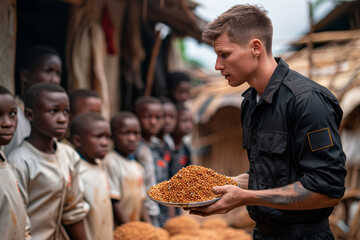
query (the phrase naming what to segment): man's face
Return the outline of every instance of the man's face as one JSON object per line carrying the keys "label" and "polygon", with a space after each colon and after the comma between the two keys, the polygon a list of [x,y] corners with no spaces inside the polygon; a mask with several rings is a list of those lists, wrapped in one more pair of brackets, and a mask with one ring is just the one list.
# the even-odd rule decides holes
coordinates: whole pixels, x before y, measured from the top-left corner
{"label": "man's face", "polygon": [[84,133],[80,134],[80,142],[79,140],[80,145],[78,148],[79,152],[88,160],[103,159],[109,150],[110,142],[110,137],[111,133],[109,123],[105,121],[96,121],[91,123],[84,129]]}
{"label": "man's face", "polygon": [[160,131],[163,125],[163,112],[162,105],[157,103],[148,103],[143,106],[142,109],[141,113],[139,115],[139,119],[141,123],[142,130],[145,135],[152,136],[156,136]]}
{"label": "man's face", "polygon": [[163,106],[164,117],[163,132],[166,133],[172,133],[174,130],[176,126],[177,116],[177,111],[174,105],[170,103],[164,103]]}
{"label": "man's face", "polygon": [[139,141],[141,137],[141,130],[139,121],[135,118],[125,118],[119,122],[113,134],[113,136],[115,147],[120,153],[125,155],[126,156],[131,153],[135,151]]}
{"label": "man's face", "polygon": [[0,145],[4,145],[9,144],[15,132],[17,124],[17,107],[14,98],[9,94],[0,94]]}
{"label": "man's face", "polygon": [[25,84],[26,90],[30,88],[33,85],[37,83],[46,82],[54,83],[55,84],[60,85],[61,81],[62,68],[62,64],[61,60],[58,56],[54,55],[46,55],[41,58],[41,60],[36,65],[33,69],[27,70],[25,75],[23,75],[23,80]]}
{"label": "man's face", "polygon": [[69,119],[69,102],[67,94],[63,92],[50,92],[44,91],[40,93],[37,105],[35,106],[33,110],[29,109],[32,114],[25,113],[31,117],[29,119],[32,124],[32,130],[30,131],[35,131],[39,134],[49,138],[53,138],[55,137],[61,139],[64,135],[68,125]]}
{"label": "man's face", "polygon": [[228,80],[228,84],[233,87],[241,85],[245,82],[250,81],[253,77],[255,73],[257,61],[253,55],[252,50],[249,44],[245,46],[241,46],[237,43],[231,42],[227,34],[225,32],[215,40],[213,44],[215,53],[217,54],[217,58],[215,66],[215,69],[221,71],[221,74]]}
{"label": "man's face", "polygon": [[99,113],[100,115],[101,111],[101,108],[102,102],[100,98],[94,97],[83,97],[85,98],[80,98],[75,102],[74,107],[76,109],[71,109],[71,114],[72,112],[71,118],[73,118],[81,113],[88,112]]}

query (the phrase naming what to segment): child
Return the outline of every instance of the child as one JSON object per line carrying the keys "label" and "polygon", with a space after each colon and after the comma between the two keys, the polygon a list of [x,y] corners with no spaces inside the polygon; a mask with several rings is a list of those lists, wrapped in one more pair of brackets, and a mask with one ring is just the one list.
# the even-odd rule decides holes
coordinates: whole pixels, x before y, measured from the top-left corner
{"label": "child", "polygon": [[189,99],[190,95],[191,81],[190,77],[187,73],[183,72],[175,72],[171,73],[167,76],[168,96],[174,103],[176,105],[184,105],[187,100]]}
{"label": "child", "polygon": [[80,189],[78,167],[79,169],[80,158],[76,151],[70,147],[56,141],[55,138],[61,138],[67,129],[69,118],[68,114],[69,108],[68,96],[63,88],[57,85],[49,83],[39,83],[31,87],[28,91],[25,98],[25,114],[31,125],[31,131],[30,136],[23,141],[18,148],[14,149],[9,157],[9,162],[14,166],[19,186],[28,215],[33,239],[68,239],[67,233],[71,239],[86,239],[83,221],[90,207],[83,201],[83,193]]}
{"label": "child", "polygon": [[164,115],[164,121],[163,126],[158,135],[157,136],[158,139],[163,142],[167,144],[170,149],[174,149],[174,142],[170,134],[175,130],[177,119],[177,112],[176,107],[173,102],[169,99],[165,97],[161,97],[160,99],[162,103]]}
{"label": "child", "polygon": [[[151,141],[151,138],[157,136],[161,129],[163,124],[163,110],[162,105],[159,99],[154,97],[140,97],[135,101],[134,110],[139,119],[142,131],[142,139],[139,144],[135,157],[144,167],[146,174],[148,174],[146,182],[147,191],[152,186],[156,184],[165,181],[169,179],[169,163],[171,159],[170,151],[165,152],[156,144]],[[148,210],[155,226],[163,226],[168,218],[168,207],[161,205],[157,205],[160,209],[160,215],[152,215],[151,210]],[[155,176],[155,184],[153,182],[149,182],[148,180]],[[150,148],[150,155],[147,153]]]}
{"label": "child", "polygon": [[174,176],[180,169],[187,166],[192,164],[191,157],[191,146],[184,142],[184,137],[192,132],[192,128],[193,124],[192,119],[192,115],[189,109],[183,106],[179,106],[177,110],[178,112],[177,122],[175,130],[171,135],[174,142],[174,148],[172,152],[172,159],[170,165],[170,177]]}
{"label": "child", "polygon": [[100,160],[104,158],[108,151],[110,142],[110,128],[109,124],[100,114],[88,112],[86,113],[82,113],[76,116],[70,126],[70,140],[82,158],[80,165],[80,178],[84,187],[84,199],[90,206],[90,211],[84,221],[86,232],[89,240],[94,240],[100,239],[105,240],[112,240],[113,236],[113,227],[114,227],[112,215],[113,216],[107,177]]}
{"label": "child", "polygon": [[[0,228],[2,239],[7,239],[22,240],[30,236],[26,236],[26,218],[27,216],[21,196],[18,190],[17,182],[10,165],[6,162],[6,157],[0,149],[0,180],[2,184],[0,194],[0,217],[1,221]],[[14,97],[12,95],[7,89],[0,85],[0,146],[8,144],[14,135],[17,123],[17,108]]]}
{"label": "child", "polygon": [[14,136],[11,142],[3,149],[5,154],[8,156],[12,150],[20,144],[22,140],[30,134],[31,127],[29,121],[25,118],[24,111],[24,105],[23,101],[26,91],[32,86],[37,83],[46,82],[50,82],[55,84],[60,85],[61,80],[62,66],[62,62],[60,58],[58,53],[53,49],[46,46],[35,46],[28,48],[22,57],[19,69],[19,75],[22,87],[21,88],[22,92],[20,96],[16,98],[18,109],[18,125]]}
{"label": "child", "polygon": [[[74,118],[78,115],[85,112],[101,113],[101,108],[102,102],[98,94],[94,91],[90,89],[79,89],[74,91],[69,94],[70,110],[69,119],[70,123],[69,126],[71,123],[73,118]],[[68,129],[64,136],[64,138],[60,140],[61,142],[66,144],[74,148],[73,144],[69,141],[70,135],[69,129]]]}
{"label": "child", "polygon": [[141,136],[140,124],[136,116],[129,112],[124,111],[117,114],[111,119],[111,126],[112,138],[114,142],[114,151],[111,151],[105,158],[104,165],[107,172],[110,184],[110,189],[114,212],[115,219],[118,225],[131,221],[138,221],[143,220],[151,223],[151,220],[144,206],[144,201],[146,194],[144,179],[145,172],[143,167],[137,162],[135,160],[133,155],[135,151]]}
{"label": "child", "polygon": [[69,94],[70,106],[70,120],[77,116],[79,114],[84,112],[88,112],[101,113],[101,109],[102,103],[101,99],[97,93],[93,90],[89,89],[77,89]]}

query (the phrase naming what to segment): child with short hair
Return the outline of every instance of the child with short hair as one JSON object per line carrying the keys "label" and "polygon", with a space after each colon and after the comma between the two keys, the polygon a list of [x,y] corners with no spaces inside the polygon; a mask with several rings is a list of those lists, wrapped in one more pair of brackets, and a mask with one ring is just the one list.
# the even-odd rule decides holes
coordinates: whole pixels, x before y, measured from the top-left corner
{"label": "child with short hair", "polygon": [[[21,196],[19,192],[17,182],[11,167],[7,162],[6,157],[0,149],[0,180],[2,184],[0,194],[0,222],[1,220],[0,228],[0,232],[3,239],[11,239],[18,240],[29,239],[29,233],[26,233],[26,220],[27,216]],[[14,135],[17,124],[17,108],[14,97],[12,95],[9,90],[2,86],[0,86],[0,146],[3,146],[9,143]]]}
{"label": "child with short hair", "polygon": [[164,117],[164,121],[163,126],[158,135],[157,136],[158,139],[164,143],[166,143],[169,148],[172,149],[174,148],[174,142],[170,134],[175,130],[177,119],[177,109],[175,105],[171,100],[166,97],[160,97],[160,101],[161,101],[163,107]]}
{"label": "child with short hair", "polygon": [[29,136],[31,129],[29,121],[26,118],[24,114],[24,105],[23,100],[28,89],[35,84],[43,82],[49,82],[60,86],[62,69],[62,62],[58,52],[54,49],[47,46],[38,45],[40,46],[32,46],[25,51],[21,57],[21,61],[18,72],[21,84],[21,92],[20,97],[16,97],[16,103],[18,107],[18,125],[14,136],[11,142],[3,148],[4,153],[8,156],[12,150],[20,144],[25,137]]}
{"label": "child with short hair", "polygon": [[[158,183],[165,181],[169,179],[169,165],[171,158],[170,151],[164,152],[162,148],[152,142],[150,138],[157,136],[163,125],[163,108],[159,99],[154,97],[141,97],[135,100],[134,110],[139,119],[142,131],[142,139],[139,143],[135,158],[142,164],[148,177],[147,180],[155,176],[155,183],[147,181],[146,184],[147,190],[152,186]],[[152,215],[152,209],[148,209],[149,214],[152,218],[154,226],[163,226],[169,217],[168,208],[165,206],[156,204],[160,210],[159,215]],[[150,150],[151,154],[145,154]]]}
{"label": "child with short hair", "polygon": [[101,162],[109,150],[110,140],[110,127],[108,122],[98,113],[86,112],[78,115],[74,118],[70,126],[70,140],[82,158],[80,165],[80,178],[84,187],[84,199],[90,206],[90,212],[84,220],[85,228],[89,240],[95,240],[99,239],[106,240],[113,240],[113,228],[114,226],[112,214],[113,215],[110,198],[109,187],[107,177]]}
{"label": "child with short hair", "polygon": [[9,157],[9,161],[14,167],[24,203],[26,207],[33,239],[67,239],[68,237],[79,240],[86,239],[83,220],[88,212],[89,208],[88,204],[83,201],[83,193],[80,185],[79,172],[80,157],[75,150],[64,144],[57,142],[55,138],[61,138],[64,134],[67,128],[69,119],[68,113],[69,109],[69,102],[68,97],[64,89],[57,85],[49,83],[39,83],[31,87],[28,91],[25,98],[25,114],[31,125],[31,131],[30,136],[23,141],[18,148],[14,149]]}
{"label": "child with short hair", "polygon": [[190,110],[184,106],[179,106],[177,109],[178,114],[177,118],[177,122],[175,130],[171,135],[174,142],[174,148],[172,152],[172,159],[170,165],[170,177],[174,176],[181,168],[188,166],[192,164],[191,157],[191,146],[187,144],[184,140],[184,136],[189,135],[192,131],[193,123],[192,114]]}
{"label": "child with short hair", "polygon": [[134,154],[141,137],[141,128],[138,118],[131,112],[124,111],[116,114],[111,120],[111,127],[112,137],[114,144],[114,150],[108,153],[104,160],[104,164],[108,177],[110,185],[111,201],[112,199],[115,220],[118,225],[131,221],[138,221],[142,220],[151,223],[151,220],[144,205],[144,201],[146,197],[146,192],[144,180],[145,172],[141,164],[135,161]]}
{"label": "child with short hair", "polygon": [[85,112],[92,112],[101,114],[102,101],[100,97],[94,90],[90,89],[78,89],[76,90],[75,90],[69,94],[70,108],[70,121],[79,114]]}
{"label": "child with short hair", "polygon": [[167,75],[167,87],[168,91],[167,96],[173,101],[175,105],[184,105],[187,100],[188,100],[190,96],[191,80],[190,75],[185,72],[173,72]]}
{"label": "child with short hair", "polygon": [[[71,125],[72,119],[76,117],[78,115],[82,113],[89,112],[97,113],[101,114],[101,111],[102,101],[98,94],[93,90],[89,89],[77,89],[69,94],[70,111],[69,118],[69,125]],[[65,134],[63,139],[60,139],[61,142],[66,144],[74,148],[75,148],[69,139],[70,137],[70,130],[68,129]]]}

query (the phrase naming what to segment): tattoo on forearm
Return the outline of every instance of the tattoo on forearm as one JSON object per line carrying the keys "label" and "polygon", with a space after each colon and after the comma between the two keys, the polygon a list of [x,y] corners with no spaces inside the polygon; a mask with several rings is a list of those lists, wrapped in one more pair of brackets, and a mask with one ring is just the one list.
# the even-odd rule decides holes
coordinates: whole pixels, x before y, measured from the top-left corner
{"label": "tattoo on forearm", "polygon": [[279,205],[285,205],[294,204],[302,201],[311,195],[311,192],[305,188],[298,182],[291,185],[285,186],[279,189],[279,193],[271,194],[273,195],[263,196],[258,196],[262,199],[268,202]]}

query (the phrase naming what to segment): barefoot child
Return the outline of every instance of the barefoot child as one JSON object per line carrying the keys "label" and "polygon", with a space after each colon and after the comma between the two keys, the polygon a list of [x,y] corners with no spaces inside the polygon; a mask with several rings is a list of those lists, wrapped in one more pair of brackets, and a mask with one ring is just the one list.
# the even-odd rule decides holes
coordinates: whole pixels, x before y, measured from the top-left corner
{"label": "barefoot child", "polygon": [[89,240],[112,240],[113,236],[113,216],[110,198],[109,187],[107,177],[102,165],[102,160],[109,150],[110,140],[110,128],[109,124],[100,114],[96,113],[86,112],[78,115],[74,118],[70,126],[70,140],[82,158],[80,165],[80,178],[84,187],[84,199],[90,206],[90,211],[84,221],[86,232]]}
{"label": "barefoot child", "polygon": [[80,240],[87,239],[85,233],[83,221],[90,207],[83,200],[83,195],[79,183],[79,169],[80,158],[74,149],[64,144],[56,142],[55,138],[61,138],[67,129],[69,118],[68,114],[69,110],[69,102],[68,97],[64,89],[57,85],[49,83],[40,83],[31,87],[28,91],[25,98],[25,114],[31,125],[31,131],[30,136],[23,141],[18,148],[14,149],[9,157],[9,162],[14,166],[19,186],[27,212],[31,229],[32,238],[46,240],[70,238]]}

